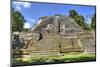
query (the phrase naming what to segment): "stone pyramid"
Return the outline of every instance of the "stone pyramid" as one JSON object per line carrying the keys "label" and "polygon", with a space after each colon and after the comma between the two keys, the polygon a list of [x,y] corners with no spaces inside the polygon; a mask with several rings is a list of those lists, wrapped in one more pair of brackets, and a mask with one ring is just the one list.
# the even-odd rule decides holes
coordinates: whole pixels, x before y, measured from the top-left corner
{"label": "stone pyramid", "polygon": [[[57,54],[58,54],[58,55],[62,53],[75,52],[80,52],[91,53],[95,53],[95,36],[91,35],[91,33],[88,33],[81,28],[73,19],[67,16],[61,15],[56,15],[52,16],[48,16],[40,18],[35,27],[33,27],[31,31],[32,31],[31,33],[27,33],[27,36],[25,33],[25,38],[23,34],[22,33],[23,37],[21,37],[21,34],[20,37],[21,38],[25,39],[25,41],[26,39],[25,44],[23,48],[26,50],[31,50],[31,54],[44,54],[48,55],[49,53],[49,55],[54,54],[52,55]],[[28,35],[29,34],[31,35]]]}

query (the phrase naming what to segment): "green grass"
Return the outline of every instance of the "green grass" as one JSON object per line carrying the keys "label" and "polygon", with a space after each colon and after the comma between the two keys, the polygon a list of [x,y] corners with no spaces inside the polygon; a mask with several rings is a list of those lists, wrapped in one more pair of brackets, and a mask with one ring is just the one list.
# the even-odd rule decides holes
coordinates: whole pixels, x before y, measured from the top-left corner
{"label": "green grass", "polygon": [[75,55],[65,55],[60,58],[62,59],[66,62],[74,62],[87,61],[91,61],[96,59],[95,55],[85,54],[79,54]]}
{"label": "green grass", "polygon": [[17,64],[24,64],[22,65],[27,64],[34,64],[41,63],[39,64],[46,63],[61,63],[59,62],[63,63],[67,62],[65,63],[70,62],[76,62],[89,61],[95,61],[96,59],[95,55],[91,54],[65,54],[62,56],[45,56],[35,55],[29,58],[20,58],[14,59],[14,62],[12,63]]}

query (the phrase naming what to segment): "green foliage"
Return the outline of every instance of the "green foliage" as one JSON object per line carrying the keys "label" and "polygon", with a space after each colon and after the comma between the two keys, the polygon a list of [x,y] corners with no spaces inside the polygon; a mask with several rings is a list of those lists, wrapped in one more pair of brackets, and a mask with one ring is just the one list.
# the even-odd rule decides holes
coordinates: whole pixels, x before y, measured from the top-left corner
{"label": "green foliage", "polygon": [[23,30],[23,28],[25,20],[22,14],[18,11],[14,11],[14,8],[12,11],[11,20],[12,28],[12,32],[18,31],[19,32]]}
{"label": "green foliage", "polygon": [[85,28],[84,29],[88,31],[89,31],[93,30],[91,28],[91,24],[85,23]]}
{"label": "green foliage", "polygon": [[76,15],[74,18],[77,23],[81,26],[82,26],[83,30],[85,26],[84,17],[79,15]]}
{"label": "green foliage", "polygon": [[69,16],[73,18],[77,15],[79,14],[74,10],[70,10],[69,12]]}
{"label": "green foliage", "polygon": [[73,18],[79,25],[83,27],[84,25],[84,17],[79,15],[75,10],[70,10],[69,12],[69,16]]}
{"label": "green foliage", "polygon": [[96,27],[96,15],[95,13],[91,19],[91,24],[87,24],[84,19],[84,17],[80,15],[74,10],[70,10],[69,13],[69,17],[73,18],[84,30],[88,30],[89,31],[93,29],[94,31]]}
{"label": "green foliage", "polygon": [[88,28],[88,26],[85,22],[85,20],[83,16],[78,14],[75,10],[70,10],[69,12],[69,16],[74,19],[77,23],[78,24],[84,29],[86,30],[90,30]]}
{"label": "green foliage", "polygon": [[96,15],[95,13],[91,19],[91,27],[94,31],[96,28]]}
{"label": "green foliage", "polygon": [[27,32],[31,29],[26,28],[22,29],[26,32]]}

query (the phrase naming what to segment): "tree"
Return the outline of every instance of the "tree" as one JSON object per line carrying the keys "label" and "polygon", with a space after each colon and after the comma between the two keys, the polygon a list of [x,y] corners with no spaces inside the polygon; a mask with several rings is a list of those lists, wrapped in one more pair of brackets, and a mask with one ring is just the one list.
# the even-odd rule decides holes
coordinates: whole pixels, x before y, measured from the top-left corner
{"label": "tree", "polygon": [[12,26],[12,32],[19,31],[17,32],[21,32],[23,29],[24,24],[25,20],[22,14],[18,11],[16,11],[12,10],[11,20]]}
{"label": "tree", "polygon": [[91,27],[94,31],[96,28],[96,15],[95,13],[91,19]]}
{"label": "tree", "polygon": [[69,16],[73,18],[75,18],[76,15],[77,17],[78,13],[74,10],[70,10],[69,12]]}
{"label": "tree", "polygon": [[75,20],[80,26],[84,27],[84,17],[82,16],[77,15],[75,16]]}
{"label": "tree", "polygon": [[84,29],[85,29],[85,24],[84,17],[80,15],[74,10],[70,10],[69,13],[69,17],[73,18],[77,23],[78,24]]}
{"label": "tree", "polygon": [[30,28],[23,28],[23,31],[26,32],[30,31],[32,29]]}
{"label": "tree", "polygon": [[83,29],[90,31],[91,31],[91,24],[87,23],[85,23],[85,28]]}

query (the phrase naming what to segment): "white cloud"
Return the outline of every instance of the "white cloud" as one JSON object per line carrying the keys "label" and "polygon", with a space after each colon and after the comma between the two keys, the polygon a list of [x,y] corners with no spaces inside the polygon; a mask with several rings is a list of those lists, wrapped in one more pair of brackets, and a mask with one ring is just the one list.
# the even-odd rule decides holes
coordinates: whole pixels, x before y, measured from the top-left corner
{"label": "white cloud", "polygon": [[31,22],[35,22],[35,20],[30,18],[27,19]]}
{"label": "white cloud", "polygon": [[21,7],[18,6],[14,8],[17,10],[21,10]]}
{"label": "white cloud", "polygon": [[24,28],[31,28],[31,24],[29,23],[34,23],[35,21],[35,20],[31,18],[27,18],[27,22],[25,23],[24,24]]}
{"label": "white cloud", "polygon": [[33,20],[32,18],[31,22],[35,22],[34,18]]}
{"label": "white cloud", "polygon": [[29,18],[26,19],[30,22],[35,22],[35,19]]}
{"label": "white cloud", "polygon": [[24,28],[29,28],[27,29],[31,28],[31,27],[30,23],[26,22],[25,24],[24,22]]}
{"label": "white cloud", "polygon": [[15,1],[11,3],[14,5],[15,5],[15,10],[19,10],[23,7],[26,8],[30,8],[31,7],[31,3],[27,2],[15,2]]}
{"label": "white cloud", "polygon": [[90,18],[86,20],[86,23],[90,24],[91,22],[91,18]]}
{"label": "white cloud", "polygon": [[89,15],[85,16],[85,22],[89,24],[91,24],[91,18],[94,16],[92,15]]}
{"label": "white cloud", "polygon": [[26,3],[22,3],[23,7],[27,8],[31,7],[31,3],[25,2]]}

